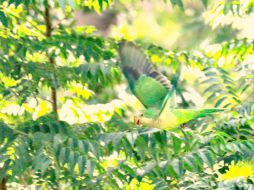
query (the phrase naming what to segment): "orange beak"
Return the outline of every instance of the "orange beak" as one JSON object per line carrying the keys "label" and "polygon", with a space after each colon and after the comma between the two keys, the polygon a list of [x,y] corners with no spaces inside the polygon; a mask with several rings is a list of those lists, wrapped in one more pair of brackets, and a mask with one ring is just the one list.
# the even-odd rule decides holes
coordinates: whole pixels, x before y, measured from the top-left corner
{"label": "orange beak", "polygon": [[134,117],[134,124],[136,125],[140,125],[140,122],[139,117],[135,116]]}

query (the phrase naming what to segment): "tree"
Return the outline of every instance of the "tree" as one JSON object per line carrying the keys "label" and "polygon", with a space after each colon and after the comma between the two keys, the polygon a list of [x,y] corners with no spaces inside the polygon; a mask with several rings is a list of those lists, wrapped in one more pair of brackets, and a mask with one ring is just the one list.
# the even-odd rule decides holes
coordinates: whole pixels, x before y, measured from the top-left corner
{"label": "tree", "polygon": [[[180,64],[198,68],[204,72],[203,84],[206,88],[204,91],[208,104],[233,109],[228,113],[215,118],[208,118],[192,122],[189,129],[180,129],[176,131],[164,131],[143,128],[137,129],[126,119],[129,111],[128,102],[123,102],[116,98],[116,85],[123,82],[117,59],[118,40],[111,38],[106,38],[96,35],[93,26],[74,27],[72,14],[75,9],[88,9],[99,12],[111,6],[112,2],[108,0],[70,1],[18,1],[2,1],[0,7],[0,20],[2,24],[0,31],[1,54],[0,59],[0,94],[1,98],[0,127],[0,162],[2,166],[0,174],[0,189],[34,186],[44,188],[127,189],[135,186],[158,189],[191,188],[189,176],[196,172],[196,179],[201,185],[194,188],[214,188],[238,184],[217,182],[216,172],[224,173],[227,168],[226,164],[221,166],[220,171],[206,172],[207,168],[212,168],[221,161],[226,162],[251,159],[253,155],[254,142],[253,135],[253,70],[250,63],[245,60],[253,54],[253,42],[246,39],[241,39],[218,44],[213,51],[205,50],[198,53],[182,51],[170,51],[154,45],[138,41],[139,45],[145,48],[149,57],[159,56],[161,59],[153,59],[156,65],[160,65],[173,71],[177,70]],[[239,2],[234,1],[219,5],[230,13],[243,9],[249,13],[253,5],[250,1],[247,7]],[[184,97],[185,81],[181,81],[178,94],[182,99],[179,106],[187,107],[192,105]],[[249,187],[254,182],[250,177],[242,181],[243,186]],[[183,2],[179,0],[170,2],[184,8]],[[70,115],[74,118],[72,123],[63,120]],[[84,108],[97,113],[89,116]],[[207,6],[207,1],[201,1]]]}

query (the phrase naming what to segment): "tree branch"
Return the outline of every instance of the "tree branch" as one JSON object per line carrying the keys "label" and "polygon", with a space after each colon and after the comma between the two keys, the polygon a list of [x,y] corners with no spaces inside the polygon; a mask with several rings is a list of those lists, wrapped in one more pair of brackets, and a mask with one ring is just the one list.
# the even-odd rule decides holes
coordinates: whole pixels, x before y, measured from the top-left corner
{"label": "tree branch", "polygon": [[[6,177],[5,178],[4,176],[0,182],[0,190],[7,190],[7,188],[6,184],[7,180]],[[1,167],[0,170],[2,169]]]}
{"label": "tree branch", "polygon": [[[52,25],[50,15],[50,8],[48,2],[48,0],[45,0],[44,20],[46,25],[46,31],[45,35],[48,39],[51,35],[52,31]],[[54,74],[53,72],[53,76],[51,90],[51,95],[52,107],[53,111],[56,115],[56,118],[58,118],[58,114],[57,97],[57,88],[55,84],[56,76],[55,72]],[[49,62],[54,65],[55,65],[54,59],[51,57],[49,57]]]}

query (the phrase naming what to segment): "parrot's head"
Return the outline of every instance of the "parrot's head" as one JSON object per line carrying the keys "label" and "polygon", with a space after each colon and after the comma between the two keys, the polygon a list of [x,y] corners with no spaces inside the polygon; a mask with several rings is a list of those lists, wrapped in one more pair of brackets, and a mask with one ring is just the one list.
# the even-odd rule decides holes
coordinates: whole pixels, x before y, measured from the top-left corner
{"label": "parrot's head", "polygon": [[153,118],[150,118],[143,115],[145,114],[140,113],[142,114],[138,114],[134,116],[134,124],[140,126],[144,125],[148,126],[152,126],[151,125],[153,121]]}
{"label": "parrot's head", "polygon": [[136,114],[134,117],[134,124],[140,126],[144,125],[148,127],[152,127],[156,117],[158,115],[158,111],[153,109],[145,109],[147,110],[142,110],[141,112]]}

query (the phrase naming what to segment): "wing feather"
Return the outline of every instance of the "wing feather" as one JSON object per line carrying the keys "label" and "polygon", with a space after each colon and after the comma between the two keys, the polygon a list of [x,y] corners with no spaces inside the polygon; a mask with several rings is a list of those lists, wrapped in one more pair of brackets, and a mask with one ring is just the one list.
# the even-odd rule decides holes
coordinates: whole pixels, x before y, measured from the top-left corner
{"label": "wing feather", "polygon": [[140,100],[145,107],[156,107],[160,108],[162,103],[168,92],[172,87],[171,83],[166,77],[156,70],[147,57],[140,49],[132,43],[123,40],[120,44],[119,52],[121,63],[121,67],[126,78],[127,78],[130,88],[135,96]]}

